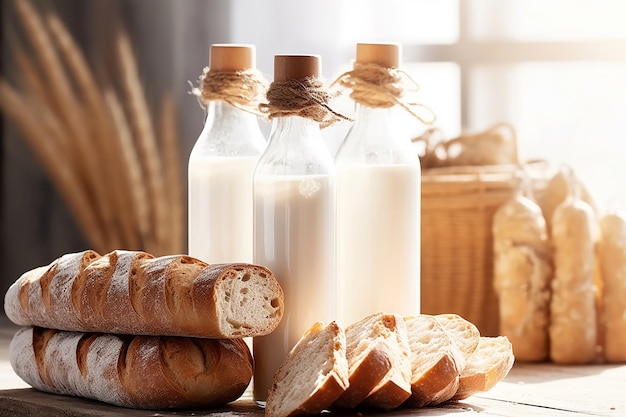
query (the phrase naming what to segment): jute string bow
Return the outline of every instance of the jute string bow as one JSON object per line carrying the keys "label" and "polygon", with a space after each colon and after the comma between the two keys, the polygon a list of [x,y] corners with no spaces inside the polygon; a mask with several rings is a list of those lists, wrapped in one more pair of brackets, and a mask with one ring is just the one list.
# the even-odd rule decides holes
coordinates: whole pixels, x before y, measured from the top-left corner
{"label": "jute string bow", "polygon": [[[398,105],[424,124],[431,125],[435,120],[435,116],[431,109],[422,104],[410,102],[404,99],[404,91],[410,86],[414,92],[420,88],[417,84],[409,75],[402,71],[394,68],[389,68],[373,63],[355,63],[353,70],[346,72],[338,77],[331,85],[337,84],[352,90],[350,97],[357,103],[376,108],[388,108]],[[417,113],[418,109],[424,110],[429,115],[425,117]]]}
{"label": "jute string bow", "polygon": [[259,104],[259,108],[270,120],[276,117],[299,116],[311,119],[319,123],[321,128],[327,127],[341,120],[350,120],[349,118],[333,110],[329,105],[329,103],[333,96],[325,87],[322,81],[315,77],[308,77],[301,79],[284,81],[278,82],[274,81],[270,86],[267,92],[268,103]]}
{"label": "jute string bow", "polygon": [[192,88],[192,93],[197,96],[199,101],[204,105],[212,101],[223,101],[237,108],[255,114],[259,116],[258,107],[267,89],[267,83],[259,71],[251,69],[240,71],[212,71],[207,66],[200,77],[200,88]]}

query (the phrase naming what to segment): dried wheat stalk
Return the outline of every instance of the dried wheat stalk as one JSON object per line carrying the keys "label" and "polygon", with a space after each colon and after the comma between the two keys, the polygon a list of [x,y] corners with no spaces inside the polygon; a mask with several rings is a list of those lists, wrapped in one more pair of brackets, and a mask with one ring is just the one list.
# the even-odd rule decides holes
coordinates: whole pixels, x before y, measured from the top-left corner
{"label": "dried wheat stalk", "polygon": [[45,69],[42,74],[46,79],[58,111],[67,128],[70,137],[74,146],[70,147],[72,154],[72,164],[77,168],[79,175],[79,180],[83,181],[90,200],[92,200],[94,209],[103,225],[103,233],[108,244],[115,247],[117,243],[113,237],[113,215],[106,202],[106,196],[103,189],[98,186],[99,159],[90,154],[90,147],[88,141],[87,129],[82,122],[84,119],[83,108],[74,95],[71,84],[65,72],[60,58],[50,39],[49,34],[42,20],[28,1],[20,0],[16,2],[17,9],[36,56],[40,62],[41,68]]}
{"label": "dried wheat stalk", "polygon": [[129,112],[131,125],[136,138],[143,169],[144,177],[147,183],[147,191],[152,210],[150,218],[152,231],[154,235],[154,240],[149,242],[155,246],[147,249],[151,252],[156,253],[162,252],[165,239],[164,228],[166,217],[166,209],[163,198],[165,194],[162,173],[162,167],[150,115],[141,84],[129,39],[125,34],[120,33],[117,39],[117,52],[122,74],[123,89]]}
{"label": "dried wheat stalk", "polygon": [[117,97],[111,90],[104,92],[104,96],[116,128],[117,137],[119,141],[121,153],[121,158],[127,170],[130,192],[129,197],[132,203],[129,209],[133,214],[136,229],[139,240],[145,246],[154,246],[150,243],[150,231],[151,227],[149,219],[150,211],[150,203],[148,198],[143,174],[141,168],[140,159],[134,147],[131,130],[122,106]]}
{"label": "dried wheat stalk", "polygon": [[163,165],[165,174],[165,189],[167,192],[167,202],[169,209],[169,233],[171,245],[168,249],[169,252],[180,253],[183,249],[184,230],[182,226],[184,213],[182,204],[183,194],[181,185],[180,158],[177,141],[177,128],[175,116],[175,103],[172,95],[166,95],[163,100],[160,118],[161,125]]}
{"label": "dried wheat stalk", "polygon": [[[64,199],[92,248],[103,253],[117,248],[142,249],[155,254],[181,253],[183,246],[183,219],[182,196],[174,103],[170,96],[166,98],[160,115],[162,136],[162,153],[160,153],[129,39],[123,33],[118,37],[116,46],[123,88],[120,94],[109,87],[100,88],[83,54],[60,20],[54,14],[42,19],[28,0],[17,0],[15,3],[34,57],[27,55],[17,36],[9,37],[22,77],[21,92],[0,78],[0,109],[13,121]],[[121,102],[128,103],[127,114]]]}
{"label": "dried wheat stalk", "polygon": [[114,130],[111,125],[111,120],[106,114],[107,108],[96,82],[91,74],[87,63],[79,48],[56,16],[49,14],[47,18],[48,25],[58,48],[67,63],[70,74],[76,81],[81,101],[85,103],[91,118],[86,118],[88,133],[95,152],[103,156],[107,163],[101,165],[102,172],[98,174],[99,184],[105,195],[110,196],[110,211],[115,214],[115,220],[120,224],[116,228],[120,234],[118,240],[117,247],[138,247],[138,240],[134,230],[132,217],[127,214],[130,203],[127,187],[128,183],[123,176],[125,172],[116,153],[115,138]]}
{"label": "dried wheat stalk", "polygon": [[16,91],[4,80],[0,80],[0,107],[5,113],[17,126],[43,168],[47,171],[75,218],[80,228],[92,246],[98,251],[104,251],[106,246],[100,226],[91,209],[91,203],[86,199],[86,195],[81,192],[81,185],[77,182],[76,177],[70,166],[62,163],[58,163],[57,152],[54,146],[54,142],[47,139],[62,134],[48,115],[43,106],[38,110],[42,110],[41,114],[36,114],[32,109],[37,107],[37,102],[33,100],[28,100]]}

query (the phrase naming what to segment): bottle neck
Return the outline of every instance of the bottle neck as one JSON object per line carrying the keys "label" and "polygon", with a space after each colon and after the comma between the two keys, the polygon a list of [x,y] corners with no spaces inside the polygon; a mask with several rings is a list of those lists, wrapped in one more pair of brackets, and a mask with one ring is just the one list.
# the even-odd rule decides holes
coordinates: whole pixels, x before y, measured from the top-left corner
{"label": "bottle neck", "polygon": [[267,147],[257,167],[257,173],[264,175],[325,175],[334,174],[334,161],[322,137],[318,122],[298,116],[274,117]]}
{"label": "bottle neck", "polygon": [[235,123],[249,125],[252,127],[256,128],[258,124],[257,120],[257,116],[253,114],[235,107],[223,101],[210,101],[208,104],[206,120],[206,125],[221,124],[231,124]]}
{"label": "bottle neck", "polygon": [[237,108],[223,101],[210,101],[208,105],[206,120],[204,127],[192,152],[192,156],[259,156],[265,147],[266,142],[259,125],[256,115]]}
{"label": "bottle neck", "polygon": [[412,149],[410,137],[400,125],[401,121],[397,114],[399,109],[395,107],[385,108],[375,108],[356,103],[355,122],[346,136],[337,153],[337,161],[342,162],[346,161],[370,164],[418,164],[417,152]]}
{"label": "bottle neck", "polygon": [[270,142],[275,141],[287,141],[293,144],[305,141],[317,141],[322,142],[321,134],[319,124],[313,120],[298,116],[289,116],[285,117],[277,117],[272,120],[272,127],[270,135]]}

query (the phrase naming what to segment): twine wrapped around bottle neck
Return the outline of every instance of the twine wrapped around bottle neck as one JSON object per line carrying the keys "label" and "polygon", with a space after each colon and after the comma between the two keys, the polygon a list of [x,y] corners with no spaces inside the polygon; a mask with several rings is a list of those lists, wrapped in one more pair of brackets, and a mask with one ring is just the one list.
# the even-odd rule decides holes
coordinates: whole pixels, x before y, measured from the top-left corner
{"label": "twine wrapped around bottle neck", "polygon": [[203,106],[205,106],[212,101],[223,101],[237,108],[260,116],[258,109],[267,89],[267,82],[258,70],[251,69],[239,71],[212,71],[207,66],[199,78],[200,87],[192,89],[192,94],[196,95]]}
{"label": "twine wrapped around bottle neck", "polygon": [[[350,96],[356,103],[375,108],[389,108],[396,105],[400,106],[410,114],[425,124],[430,125],[434,123],[436,117],[431,109],[422,104],[409,102],[402,98],[407,87],[411,87],[414,92],[420,88],[411,77],[403,71],[393,68],[387,68],[375,63],[355,63],[353,70],[342,73],[331,85],[337,84],[352,90]],[[428,118],[418,114],[417,109],[422,109],[428,113]]]}
{"label": "twine wrapped around bottle neck", "polygon": [[270,120],[277,117],[298,116],[314,120],[319,123],[322,129],[342,120],[350,120],[349,118],[333,110],[329,105],[329,103],[333,96],[325,87],[322,81],[315,77],[307,77],[302,79],[289,80],[271,83],[266,95],[268,102],[259,104],[259,108]]}

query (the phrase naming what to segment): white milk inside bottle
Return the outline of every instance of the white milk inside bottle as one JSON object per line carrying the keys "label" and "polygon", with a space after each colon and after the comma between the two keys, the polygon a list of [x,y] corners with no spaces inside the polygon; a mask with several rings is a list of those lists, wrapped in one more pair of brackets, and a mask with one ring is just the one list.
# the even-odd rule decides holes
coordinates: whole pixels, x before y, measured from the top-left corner
{"label": "white milk inside bottle", "polygon": [[340,260],[338,274],[342,278],[339,282],[338,293],[342,297],[338,307],[338,314],[346,325],[358,320],[374,312],[383,311],[405,314],[414,313],[419,307],[414,303],[419,294],[419,280],[415,279],[415,271],[419,269],[419,234],[420,226],[418,213],[420,208],[419,193],[419,165],[365,165],[337,164],[338,193],[337,200],[342,212],[350,214],[337,224],[338,242],[337,253]]}
{"label": "white milk inside bottle", "polygon": [[253,217],[252,212],[252,184],[254,171],[259,156],[223,158],[206,156],[190,159],[188,176],[189,184],[189,221],[193,226],[189,231],[189,241],[190,255],[213,262],[251,262],[253,249],[252,238]]}
{"label": "white milk inside bottle", "polygon": [[[280,366],[289,351],[312,324],[318,321],[328,322],[334,319],[334,304],[335,282],[326,278],[334,276],[334,234],[328,232],[334,229],[335,216],[333,212],[335,204],[334,181],[326,177],[297,177],[267,178],[257,177],[255,185],[256,222],[265,224],[255,237],[255,245],[264,249],[255,253],[255,262],[266,266],[274,272],[285,293],[285,316],[274,333],[254,339],[255,357],[255,391],[261,395],[269,390],[273,374]],[[264,245],[268,241],[274,242],[272,246]]]}

